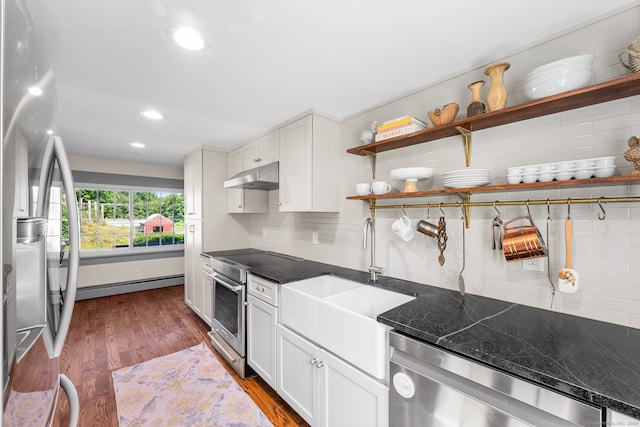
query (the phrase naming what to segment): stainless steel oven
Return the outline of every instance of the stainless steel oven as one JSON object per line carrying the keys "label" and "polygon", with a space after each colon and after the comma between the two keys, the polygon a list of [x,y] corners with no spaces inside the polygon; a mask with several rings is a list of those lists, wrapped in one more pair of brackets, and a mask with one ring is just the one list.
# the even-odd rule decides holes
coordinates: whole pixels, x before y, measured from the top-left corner
{"label": "stainless steel oven", "polygon": [[296,264],[304,259],[297,257],[249,248],[225,251],[223,257],[215,253],[203,253],[203,269],[212,284],[212,329],[209,334],[212,345],[228,362],[240,377],[244,378],[252,371],[246,362],[247,346],[246,310],[247,290],[247,274],[250,268],[264,277],[275,281],[285,272],[293,268],[298,268]]}
{"label": "stainless steel oven", "polygon": [[208,276],[212,283],[212,311],[211,330],[208,334],[211,340],[212,345],[232,367],[241,378],[246,378],[248,371],[246,360],[246,277],[248,267],[223,257],[210,257]]}

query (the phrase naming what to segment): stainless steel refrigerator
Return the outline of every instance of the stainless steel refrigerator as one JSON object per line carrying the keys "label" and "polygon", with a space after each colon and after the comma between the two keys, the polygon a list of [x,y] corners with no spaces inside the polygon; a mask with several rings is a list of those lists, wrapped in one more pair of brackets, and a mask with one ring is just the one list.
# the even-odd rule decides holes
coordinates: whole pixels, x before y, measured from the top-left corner
{"label": "stainless steel refrigerator", "polygon": [[68,395],[70,406],[70,425],[76,426],[79,409],[78,397],[72,382],[60,372],[60,358],[72,316],[77,280],[79,245],[79,224],[72,176],[61,138],[54,135],[56,93],[53,73],[38,45],[24,0],[0,0],[0,47],[2,150],[0,154],[0,187],[2,207],[0,215],[1,256],[3,269],[2,290],[3,304],[0,319],[2,330],[1,352],[3,356],[2,373],[3,384],[1,421],[4,427],[46,426],[50,424],[61,389]]}

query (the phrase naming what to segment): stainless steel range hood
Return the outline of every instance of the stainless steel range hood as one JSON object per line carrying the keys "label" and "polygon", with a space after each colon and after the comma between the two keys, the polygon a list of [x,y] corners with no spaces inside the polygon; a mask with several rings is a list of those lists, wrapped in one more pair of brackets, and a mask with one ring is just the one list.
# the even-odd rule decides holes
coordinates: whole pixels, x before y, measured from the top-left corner
{"label": "stainless steel range hood", "polygon": [[224,181],[224,188],[240,188],[258,190],[271,190],[279,188],[279,165],[277,161],[269,164],[245,171],[242,172]]}

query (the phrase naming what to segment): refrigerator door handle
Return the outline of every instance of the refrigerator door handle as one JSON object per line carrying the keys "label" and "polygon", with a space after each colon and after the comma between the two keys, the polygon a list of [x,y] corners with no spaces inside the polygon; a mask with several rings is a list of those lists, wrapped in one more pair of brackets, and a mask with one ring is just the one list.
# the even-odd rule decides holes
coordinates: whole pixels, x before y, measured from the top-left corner
{"label": "refrigerator door handle", "polygon": [[80,226],[77,207],[75,189],[70,165],[60,136],[53,136],[53,142],[55,154],[58,163],[66,197],[67,211],[69,230],[69,253],[67,274],[66,281],[66,287],[63,293],[65,303],[62,307],[59,326],[54,341],[54,354],[59,356],[64,345],[70,324],[76,296],[79,261]]}
{"label": "refrigerator door handle", "polygon": [[70,379],[65,375],[61,373],[60,377],[60,386],[67,396],[69,404],[69,413],[70,417],[69,422],[69,427],[76,427],[78,422],[80,405],[79,403],[79,399],[76,388]]}
{"label": "refrigerator door handle", "polygon": [[[76,296],[79,259],[80,230],[75,190],[71,170],[62,140],[59,136],[51,136],[46,147],[40,177],[37,208],[37,216],[47,216],[48,212],[44,211],[48,208],[49,190],[53,181],[54,159],[57,160],[66,200],[69,229],[69,241],[68,246],[69,250],[66,286],[62,294],[64,303],[61,308],[60,321],[55,335],[52,339],[51,357],[58,357],[61,353],[69,328]],[[51,337],[45,332],[45,341],[51,341]]]}

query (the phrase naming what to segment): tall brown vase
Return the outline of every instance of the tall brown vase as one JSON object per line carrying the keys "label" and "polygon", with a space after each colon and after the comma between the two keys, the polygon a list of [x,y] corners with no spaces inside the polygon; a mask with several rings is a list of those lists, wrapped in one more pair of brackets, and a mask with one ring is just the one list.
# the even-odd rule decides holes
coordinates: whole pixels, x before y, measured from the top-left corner
{"label": "tall brown vase", "polygon": [[486,109],[485,105],[482,101],[480,96],[481,90],[484,85],[484,81],[480,80],[472,83],[467,86],[471,90],[472,96],[472,101],[469,105],[467,109],[467,117],[471,117],[476,115],[485,113]]}
{"label": "tall brown vase", "polygon": [[504,84],[503,79],[504,72],[511,66],[508,62],[501,62],[491,65],[486,68],[485,72],[490,78],[490,86],[487,95],[487,104],[490,111],[495,111],[505,107],[507,99],[507,90]]}

